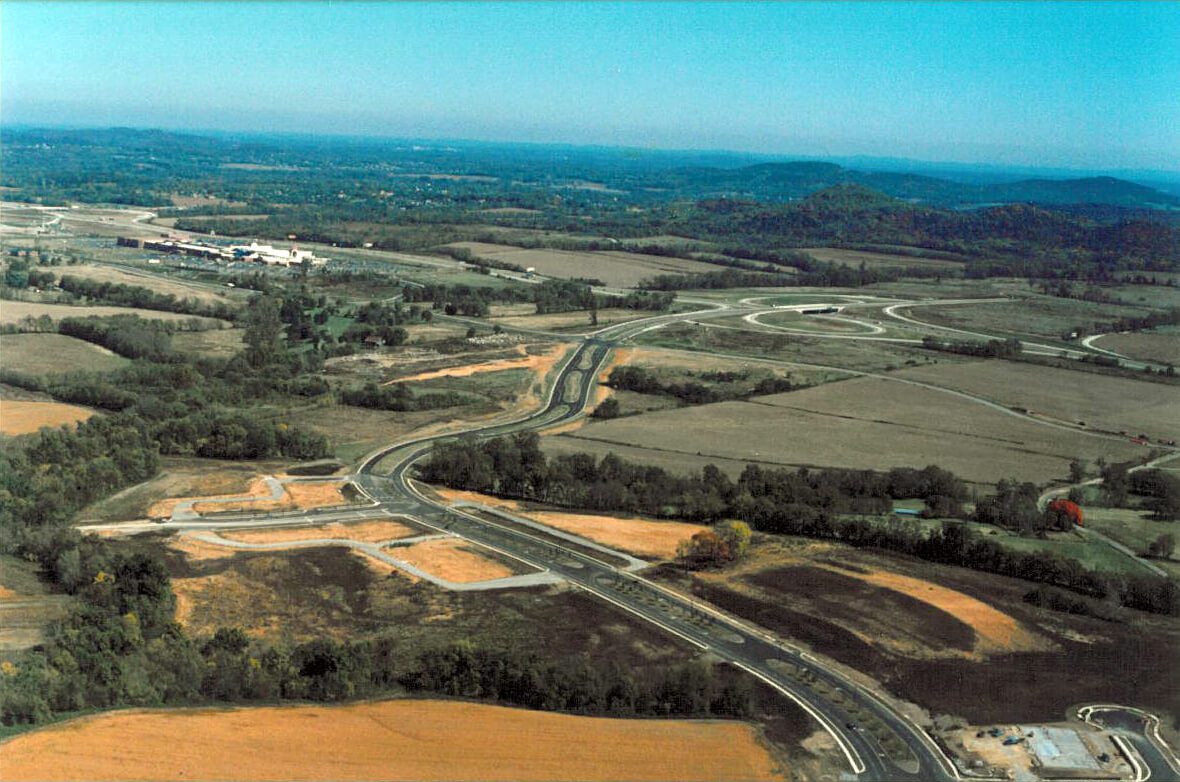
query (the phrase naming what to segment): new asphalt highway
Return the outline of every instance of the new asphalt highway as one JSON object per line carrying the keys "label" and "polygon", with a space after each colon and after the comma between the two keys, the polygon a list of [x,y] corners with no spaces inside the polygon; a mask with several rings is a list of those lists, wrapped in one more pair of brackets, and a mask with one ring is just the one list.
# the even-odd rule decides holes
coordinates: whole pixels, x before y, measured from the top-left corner
{"label": "new asphalt highway", "polygon": [[[428,455],[436,441],[461,436],[486,438],[548,428],[579,418],[590,403],[613,346],[638,335],[680,320],[698,321],[745,314],[752,308],[717,305],[712,309],[654,316],[601,329],[583,338],[581,344],[562,362],[539,410],[515,420],[401,442],[368,455],[358,468],[354,481],[373,502],[365,512],[408,517],[428,528],[463,538],[507,554],[659,627],[720,660],[748,672],[801,707],[831,735],[845,760],[847,777],[866,780],[930,780],[937,782],[963,779],[953,763],[926,732],[889,701],[888,696],[849,678],[834,666],[775,639],[762,630],[633,573],[634,562],[550,533],[500,510],[450,506],[432,498],[412,481],[414,464]],[[239,514],[216,522],[174,520],[162,526],[190,529],[285,523],[268,514]],[[1169,778],[1170,767],[1152,754],[1150,745],[1136,745],[1157,779]],[[360,512],[333,510],[303,512],[289,523],[304,524]]]}
{"label": "new asphalt highway", "polygon": [[[866,780],[952,780],[959,777],[953,765],[925,732],[879,696],[804,653],[776,642],[769,635],[630,572],[608,558],[565,543],[512,520],[507,514],[473,513],[435,501],[418,490],[411,479],[414,463],[428,455],[435,441],[457,436],[452,433],[400,443],[370,455],[358,469],[357,483],[384,510],[404,514],[425,525],[502,551],[549,572],[641,619],[658,626],[701,649],[752,674],[802,707],[834,738],[844,756],[849,773]],[[588,339],[562,364],[543,408],[524,419],[471,430],[463,434],[483,438],[545,428],[578,418],[590,401],[612,347],[620,341],[670,321],[733,315],[731,310],[719,309],[654,317],[601,330]]]}

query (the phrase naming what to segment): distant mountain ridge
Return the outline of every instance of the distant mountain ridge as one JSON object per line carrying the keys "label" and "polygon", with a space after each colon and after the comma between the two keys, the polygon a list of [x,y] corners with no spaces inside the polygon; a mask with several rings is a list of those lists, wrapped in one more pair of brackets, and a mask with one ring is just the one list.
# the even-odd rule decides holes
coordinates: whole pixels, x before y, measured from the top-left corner
{"label": "distant mountain ridge", "polygon": [[1050,206],[1098,204],[1128,208],[1173,210],[1180,209],[1180,197],[1146,186],[1109,176],[1068,179],[1025,179],[1011,182],[977,185],[912,173],[859,171],[831,163],[801,161],[780,163],[763,163],[731,169],[695,167],[669,171],[665,176],[669,183],[692,190],[705,197],[735,196],[763,199],[797,199],[837,185],[860,184],[896,198],[942,207],[965,208],[1008,203],[1032,203]]}
{"label": "distant mountain ridge", "polygon": [[0,152],[7,167],[20,162],[30,171],[54,165],[53,147],[74,150],[79,155],[60,174],[77,179],[78,166],[85,167],[93,181],[106,181],[129,172],[128,165],[148,165],[162,178],[225,175],[219,165],[229,162],[322,167],[362,172],[382,165],[401,166],[404,171],[494,175],[543,187],[584,180],[600,182],[608,191],[623,191],[637,201],[732,198],[773,202],[793,201],[838,185],[861,185],[912,204],[961,210],[1024,202],[1104,219],[1146,218],[1180,223],[1180,183],[1172,192],[1108,175],[1062,178],[1041,176],[1004,180],[994,171],[986,179],[958,177],[939,171],[884,170],[819,160],[786,161],[748,154],[480,142],[435,142],[423,147],[405,140],[365,138],[219,134],[126,128],[17,128],[0,125]]}

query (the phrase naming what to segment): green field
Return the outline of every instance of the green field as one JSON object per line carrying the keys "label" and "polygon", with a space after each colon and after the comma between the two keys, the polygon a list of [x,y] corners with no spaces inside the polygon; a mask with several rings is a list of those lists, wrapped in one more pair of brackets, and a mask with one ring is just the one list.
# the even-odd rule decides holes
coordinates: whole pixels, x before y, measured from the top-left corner
{"label": "green field", "polygon": [[243,337],[244,331],[239,328],[175,333],[172,337],[172,347],[179,352],[206,358],[228,358],[244,350]]}
{"label": "green field", "polygon": [[829,339],[777,332],[748,330],[755,328],[735,317],[730,324],[722,322],[730,319],[708,321],[709,325],[677,324],[642,334],[634,341],[639,344],[669,348],[721,353],[739,356],[829,366],[865,371],[889,371],[904,367],[940,363],[955,363],[965,359],[949,354],[942,354],[903,344],[847,339]]}
{"label": "green field", "polygon": [[901,311],[908,317],[923,322],[1002,336],[1015,336],[1026,339],[1060,341],[1063,335],[1079,327],[1089,331],[1122,317],[1147,315],[1149,311],[1146,307],[1103,304],[1044,296],[1036,296],[1019,301],[920,307]]}
{"label": "green field", "polygon": [[1097,531],[1137,552],[1142,552],[1163,533],[1177,535],[1180,531],[1180,527],[1177,523],[1152,520],[1150,512],[1131,508],[1112,508],[1086,507],[1084,511],[1086,528]]}
{"label": "green field", "polygon": [[997,538],[1003,545],[1015,551],[1056,553],[1062,556],[1077,560],[1087,567],[1096,570],[1129,575],[1150,575],[1150,572],[1135,559],[1100,541],[1084,539],[1075,533],[1053,533],[1048,539],[1026,538],[1011,536]]}
{"label": "green field", "polygon": [[0,365],[3,369],[33,375],[56,375],[78,371],[104,372],[121,368],[130,364],[128,360],[105,349],[79,339],[53,333],[33,333],[0,335]]}

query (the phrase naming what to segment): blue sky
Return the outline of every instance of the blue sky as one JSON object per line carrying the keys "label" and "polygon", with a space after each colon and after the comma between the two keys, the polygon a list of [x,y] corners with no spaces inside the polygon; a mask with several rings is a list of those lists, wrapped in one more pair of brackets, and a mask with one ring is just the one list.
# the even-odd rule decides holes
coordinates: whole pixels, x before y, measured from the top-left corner
{"label": "blue sky", "polygon": [[1180,3],[546,3],[82,3],[9,1],[0,5],[0,121],[7,123],[111,125],[270,131],[298,131],[735,150],[816,156],[876,155],[938,160],[1075,167],[1180,169]]}

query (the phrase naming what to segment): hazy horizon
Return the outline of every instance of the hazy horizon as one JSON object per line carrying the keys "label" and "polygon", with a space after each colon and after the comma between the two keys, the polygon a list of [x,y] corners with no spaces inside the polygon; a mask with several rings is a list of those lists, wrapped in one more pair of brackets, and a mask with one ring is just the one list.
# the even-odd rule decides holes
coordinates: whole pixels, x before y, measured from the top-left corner
{"label": "hazy horizon", "polygon": [[4,125],[135,127],[199,132],[276,133],[730,152],[777,158],[882,158],[934,164],[1041,170],[1177,172],[1180,163],[1180,22],[1180,6],[1172,4],[1080,3],[463,4],[59,3],[20,2],[3,5],[2,114]]}

